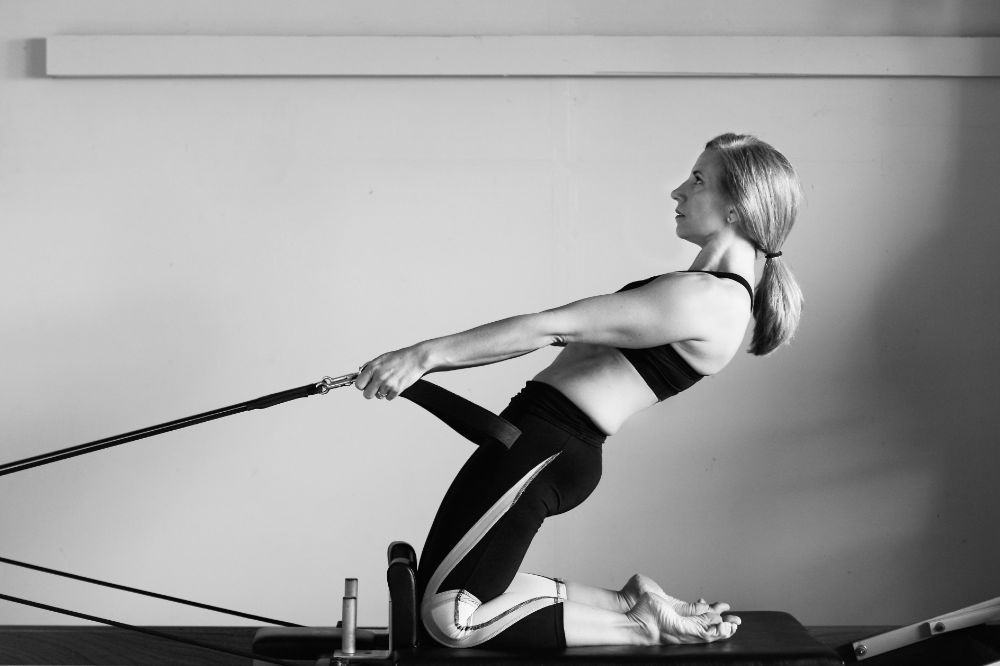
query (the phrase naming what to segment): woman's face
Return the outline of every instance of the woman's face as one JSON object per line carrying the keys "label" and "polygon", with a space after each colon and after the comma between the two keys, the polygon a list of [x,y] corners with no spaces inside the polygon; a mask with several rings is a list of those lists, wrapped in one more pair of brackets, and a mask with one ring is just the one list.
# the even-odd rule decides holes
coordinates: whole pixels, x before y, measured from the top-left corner
{"label": "woman's face", "polygon": [[699,156],[687,180],[670,193],[671,198],[677,201],[676,212],[676,232],[679,237],[702,246],[713,236],[726,227],[727,217],[734,209],[721,190],[722,167],[718,156],[714,151],[706,150]]}

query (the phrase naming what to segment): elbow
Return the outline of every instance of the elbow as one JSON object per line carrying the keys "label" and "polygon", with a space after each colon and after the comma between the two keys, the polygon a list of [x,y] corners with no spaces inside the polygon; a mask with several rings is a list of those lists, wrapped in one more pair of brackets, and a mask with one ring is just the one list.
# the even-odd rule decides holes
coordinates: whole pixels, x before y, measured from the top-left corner
{"label": "elbow", "polygon": [[569,336],[558,327],[558,317],[551,311],[545,311],[529,315],[525,315],[535,349],[550,346],[564,347],[570,341]]}

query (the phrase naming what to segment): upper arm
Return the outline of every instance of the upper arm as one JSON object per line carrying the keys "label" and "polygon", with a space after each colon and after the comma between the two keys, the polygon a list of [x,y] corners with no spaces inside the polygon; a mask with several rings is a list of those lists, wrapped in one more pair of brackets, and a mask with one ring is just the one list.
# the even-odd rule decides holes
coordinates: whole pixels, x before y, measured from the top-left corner
{"label": "upper arm", "polygon": [[706,339],[712,335],[716,322],[713,314],[717,309],[719,294],[716,286],[703,276],[688,274],[669,274],[633,290],[588,298],[540,313],[545,321],[544,326],[554,337],[556,343],[581,342],[627,348],[646,348],[674,342]]}

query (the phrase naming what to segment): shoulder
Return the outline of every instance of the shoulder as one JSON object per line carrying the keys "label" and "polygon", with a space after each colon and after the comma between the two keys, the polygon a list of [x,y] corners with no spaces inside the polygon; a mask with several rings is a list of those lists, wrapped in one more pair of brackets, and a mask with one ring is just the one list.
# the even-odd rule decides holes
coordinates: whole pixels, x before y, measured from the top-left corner
{"label": "shoulder", "polygon": [[728,300],[733,294],[741,294],[744,302],[748,296],[744,287],[735,281],[703,272],[696,272],[678,271],[659,276],[649,281],[645,286],[649,291],[659,293],[660,295],[701,300],[708,299],[719,299]]}
{"label": "shoulder", "polygon": [[669,304],[675,310],[700,319],[706,319],[715,326],[733,318],[744,319],[751,311],[747,289],[740,283],[734,280],[703,272],[675,272],[660,276],[647,285],[647,294],[651,297]]}

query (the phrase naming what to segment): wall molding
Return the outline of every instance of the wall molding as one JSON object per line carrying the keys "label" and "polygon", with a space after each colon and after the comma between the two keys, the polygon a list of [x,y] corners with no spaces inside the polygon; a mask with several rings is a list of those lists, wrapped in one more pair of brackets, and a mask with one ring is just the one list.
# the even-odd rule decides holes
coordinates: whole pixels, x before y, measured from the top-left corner
{"label": "wall molding", "polygon": [[653,36],[341,36],[211,36],[59,35],[46,38],[46,74],[51,77],[991,77],[1000,76],[1000,38],[965,37]]}

